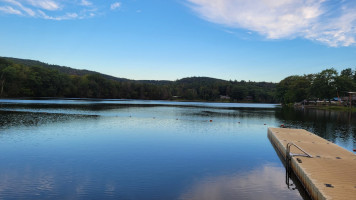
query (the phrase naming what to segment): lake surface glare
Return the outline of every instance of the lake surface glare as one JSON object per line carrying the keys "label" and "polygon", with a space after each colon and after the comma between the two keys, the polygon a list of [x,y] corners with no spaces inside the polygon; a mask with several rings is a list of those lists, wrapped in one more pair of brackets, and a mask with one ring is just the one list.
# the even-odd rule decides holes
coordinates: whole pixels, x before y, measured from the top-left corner
{"label": "lake surface glare", "polygon": [[0,199],[152,199],[207,200],[242,199],[303,199],[299,189],[288,189],[285,183],[285,169],[274,149],[267,137],[267,127],[278,127],[282,124],[292,128],[303,128],[315,133],[351,151],[355,147],[356,137],[355,114],[339,112],[308,110],[299,110],[282,109],[279,105],[267,104],[239,104],[117,100],[88,100],[76,99],[18,100],[0,99]]}

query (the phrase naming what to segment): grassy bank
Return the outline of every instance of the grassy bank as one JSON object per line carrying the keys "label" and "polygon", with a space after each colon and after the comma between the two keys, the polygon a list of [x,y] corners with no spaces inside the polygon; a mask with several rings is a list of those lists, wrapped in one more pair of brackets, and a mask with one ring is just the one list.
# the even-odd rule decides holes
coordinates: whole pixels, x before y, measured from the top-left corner
{"label": "grassy bank", "polygon": [[314,107],[318,109],[329,110],[344,111],[351,112],[356,112],[356,108],[355,107],[349,108],[351,107],[341,106],[323,106],[319,107]]}

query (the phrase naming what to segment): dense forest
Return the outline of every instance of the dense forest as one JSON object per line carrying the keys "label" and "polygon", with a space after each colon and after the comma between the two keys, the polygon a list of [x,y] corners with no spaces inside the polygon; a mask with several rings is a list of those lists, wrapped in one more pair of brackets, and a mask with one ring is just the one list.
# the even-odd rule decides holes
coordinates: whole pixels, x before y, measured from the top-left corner
{"label": "dense forest", "polygon": [[79,70],[67,67],[55,65],[51,65],[37,61],[13,58],[0,57],[0,98],[7,98],[32,97],[58,97],[81,98],[99,98],[122,99],[140,99],[163,100],[186,100],[209,101],[246,102],[276,102],[275,95],[276,85],[275,83],[243,81],[229,81],[205,77],[195,77],[185,78],[174,81],[158,81],[146,80],[138,81],[115,77],[86,70]]}
{"label": "dense forest", "polygon": [[349,68],[342,70],[340,74],[333,68],[329,69],[325,69],[319,73],[300,76],[296,75],[287,77],[278,83],[276,89],[276,99],[280,102],[285,104],[297,102],[300,102],[304,100],[324,100],[329,101],[335,97],[339,97],[348,96],[348,92],[356,92],[356,71]]}
{"label": "dense forest", "polygon": [[349,68],[344,69],[339,73],[333,68],[324,70],[319,73],[303,75],[302,76],[296,75],[287,77],[278,83],[242,81],[229,81],[206,77],[193,77],[172,81],[140,80],[131,80],[123,78],[119,78],[87,70],[80,70],[68,67],[47,64],[42,62],[24,59],[0,57],[0,98],[7,98],[32,97],[57,97],[80,98],[99,98],[122,99],[179,100],[214,101],[237,102],[260,102],[269,103],[278,102],[286,104],[308,100],[324,99],[329,100],[335,97],[347,96],[347,92],[356,91],[356,71]]}

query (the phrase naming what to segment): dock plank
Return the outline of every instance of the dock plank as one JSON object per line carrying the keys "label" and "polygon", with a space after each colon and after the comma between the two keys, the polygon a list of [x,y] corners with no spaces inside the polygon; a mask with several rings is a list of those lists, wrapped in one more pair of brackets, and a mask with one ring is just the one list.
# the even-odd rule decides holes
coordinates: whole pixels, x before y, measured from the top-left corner
{"label": "dock plank", "polygon": [[[304,186],[313,199],[356,199],[356,155],[353,153],[308,131],[300,129],[276,128],[268,128],[268,136],[270,140],[276,147],[284,158],[286,154],[286,145],[291,142],[297,145],[314,157],[312,158],[296,156],[291,158],[291,168]],[[303,153],[296,148],[291,147],[291,153]],[[301,162],[297,162],[297,158],[302,161]]]}

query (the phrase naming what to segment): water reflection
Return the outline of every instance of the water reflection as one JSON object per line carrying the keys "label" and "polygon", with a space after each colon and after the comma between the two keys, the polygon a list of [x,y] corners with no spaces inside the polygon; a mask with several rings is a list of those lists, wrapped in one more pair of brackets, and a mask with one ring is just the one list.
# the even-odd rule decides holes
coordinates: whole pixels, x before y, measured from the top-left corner
{"label": "water reflection", "polygon": [[98,117],[97,115],[86,115],[66,114],[58,113],[36,112],[29,112],[7,111],[0,111],[0,130],[3,130],[8,129],[12,127],[27,126],[41,126],[45,124],[56,123],[64,123],[65,121],[69,121],[79,119],[86,119]]}
{"label": "water reflection", "polygon": [[[62,176],[64,174],[58,174],[58,169],[48,169],[41,167],[37,170],[30,166],[25,166],[21,172],[18,168],[15,170],[7,170],[5,174],[3,171],[0,181],[0,199],[118,199],[122,199],[119,192],[117,189],[117,184],[112,181],[102,181],[96,177],[89,173],[85,176],[80,176],[79,178],[71,172]],[[99,188],[97,184],[92,184],[96,181],[100,181],[101,186]],[[67,170],[70,171],[71,167],[69,166]]]}
{"label": "water reflection", "polygon": [[[147,190],[158,190],[147,185],[147,188],[135,188],[137,184],[132,184],[133,189],[129,187],[131,180],[126,183],[122,183],[118,180],[113,180],[108,177],[97,177],[98,174],[87,171],[81,176],[73,175],[74,171],[69,165],[67,169],[69,173],[65,174],[58,174],[58,170],[43,168],[36,169],[30,166],[24,166],[20,174],[18,169],[10,169],[2,173],[0,181],[0,199],[6,199],[11,196],[14,199],[49,199],[53,198],[70,199],[165,199],[168,195],[164,196],[157,193],[149,194],[153,196],[146,196],[141,194],[144,190],[147,195]],[[218,176],[212,176],[199,179],[186,189],[184,193],[173,199],[190,200],[205,200],[256,199],[274,200],[275,199],[301,199],[297,190],[291,191],[286,189],[284,181],[285,176],[283,167],[272,164],[265,164],[259,168],[249,171],[243,171],[238,173]],[[161,191],[163,194],[168,191]],[[167,189],[163,185],[162,189]]]}
{"label": "water reflection", "polygon": [[244,171],[236,174],[208,177],[198,181],[189,188],[185,193],[181,195],[180,199],[185,200],[215,200],[247,199],[252,200],[254,199],[258,200],[262,199],[266,200],[285,199],[301,199],[299,194],[296,190],[293,194],[287,190],[284,182],[285,176],[283,167],[278,167],[271,164],[266,164],[250,171]]}
{"label": "water reflection", "polygon": [[74,99],[66,98],[62,99],[54,98],[41,98],[39,99],[0,99],[0,104],[43,104],[54,105],[52,104],[61,105],[71,104],[74,105],[84,105],[95,104],[108,105],[112,104],[113,105],[124,105],[155,106],[168,106],[199,107],[208,107],[224,109],[243,108],[274,108],[280,105],[278,104],[267,104],[259,103],[261,104],[241,103],[220,103],[198,102],[183,102],[171,101],[149,100],[137,100],[115,99]]}
{"label": "water reflection", "polygon": [[275,111],[275,116],[279,121],[280,124],[283,124],[288,127],[305,129],[320,136],[341,146],[351,151],[356,148],[356,113],[327,110],[306,109],[302,110],[286,109],[279,109]]}
{"label": "water reflection", "polygon": [[276,127],[283,123],[291,127],[307,129],[340,142],[345,147],[355,139],[355,116],[349,117],[350,123],[346,122],[344,114],[329,114],[279,109],[274,105],[197,103],[148,101],[131,101],[120,101],[48,100],[44,101],[34,100],[29,103],[25,100],[2,102],[0,99],[0,153],[0,199],[89,199],[202,199],[252,199],[284,199],[302,199],[297,192],[288,190],[284,182],[284,168],[266,136],[268,126]]}

